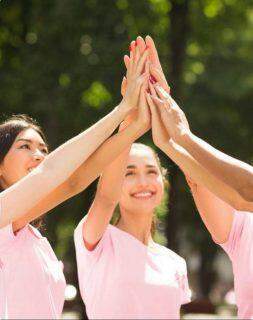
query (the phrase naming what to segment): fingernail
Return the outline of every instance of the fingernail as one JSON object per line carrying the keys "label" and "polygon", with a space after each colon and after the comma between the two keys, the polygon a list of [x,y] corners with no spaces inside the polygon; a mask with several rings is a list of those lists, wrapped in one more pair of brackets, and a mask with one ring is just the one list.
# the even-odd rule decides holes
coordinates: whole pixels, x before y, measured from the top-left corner
{"label": "fingernail", "polygon": [[151,75],[150,77],[152,82],[153,80],[153,83],[156,83],[158,81],[154,78],[155,77]]}

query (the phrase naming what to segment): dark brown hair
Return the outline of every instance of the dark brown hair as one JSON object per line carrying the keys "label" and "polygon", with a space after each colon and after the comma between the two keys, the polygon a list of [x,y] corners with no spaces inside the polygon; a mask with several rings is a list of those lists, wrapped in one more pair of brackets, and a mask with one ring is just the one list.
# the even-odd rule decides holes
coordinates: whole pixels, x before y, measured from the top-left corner
{"label": "dark brown hair", "polygon": [[[42,138],[46,144],[46,139],[44,134],[41,128],[35,120],[30,117],[26,115],[20,114],[22,115],[14,115],[10,117],[0,124],[0,163],[2,163],[5,157],[9,151],[13,144],[17,136],[23,131],[28,129],[32,129],[36,131]],[[38,228],[42,226],[42,217],[32,222],[33,225]],[[0,186],[0,192],[4,190],[0,184]]]}

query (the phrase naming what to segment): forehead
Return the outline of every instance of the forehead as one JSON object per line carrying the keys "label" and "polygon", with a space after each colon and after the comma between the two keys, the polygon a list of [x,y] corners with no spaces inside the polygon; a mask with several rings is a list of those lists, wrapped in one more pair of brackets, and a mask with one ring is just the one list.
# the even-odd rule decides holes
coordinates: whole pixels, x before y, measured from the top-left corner
{"label": "forehead", "polygon": [[158,167],[158,164],[156,159],[153,153],[150,149],[146,148],[131,148],[129,155],[128,162],[127,166],[128,165],[134,165],[138,167],[149,165],[151,165],[157,167]]}
{"label": "forehead", "polygon": [[18,134],[17,138],[16,136],[16,141],[20,139],[25,139],[30,140],[36,142],[45,144],[44,140],[42,138],[39,133],[35,130],[31,128],[24,130]]}

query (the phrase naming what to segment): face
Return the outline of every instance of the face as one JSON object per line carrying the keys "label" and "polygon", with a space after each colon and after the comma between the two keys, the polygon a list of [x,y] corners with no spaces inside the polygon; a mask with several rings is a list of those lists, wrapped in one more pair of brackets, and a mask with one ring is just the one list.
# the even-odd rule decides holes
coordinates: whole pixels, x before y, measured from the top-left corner
{"label": "face", "polygon": [[33,129],[29,128],[21,132],[16,138],[12,146],[3,161],[0,165],[0,178],[1,186],[5,189],[15,183],[28,174],[42,162],[46,156],[48,152],[47,146],[40,135]]}
{"label": "face", "polygon": [[122,189],[122,193],[120,201],[120,206],[121,208],[131,212],[152,212],[161,202],[163,195],[164,187],[163,178],[160,169],[153,153],[149,148],[140,148],[132,147],[130,152],[124,181]]}

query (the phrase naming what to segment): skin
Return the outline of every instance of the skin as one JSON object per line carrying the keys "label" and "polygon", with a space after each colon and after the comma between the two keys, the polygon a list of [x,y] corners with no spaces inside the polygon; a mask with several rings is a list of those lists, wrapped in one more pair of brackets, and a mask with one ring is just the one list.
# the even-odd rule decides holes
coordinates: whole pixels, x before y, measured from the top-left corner
{"label": "skin", "polygon": [[[135,106],[130,108],[126,114],[130,114],[132,120],[131,125],[109,139],[102,144],[68,179],[53,190],[49,194],[39,201],[29,210],[24,211],[22,216],[15,217],[12,222],[14,231],[18,230],[31,221],[50,210],[62,202],[82,191],[95,179],[97,178],[105,166],[109,163],[129,145],[136,139],[148,130],[150,125],[149,120],[143,110],[137,110],[137,102],[139,98],[140,89],[147,76],[140,73],[138,68],[132,73],[130,89],[125,94],[123,99],[124,103],[130,103]],[[10,186],[14,185],[24,177],[32,175],[29,171],[29,167],[38,167],[46,158],[46,150],[43,149],[39,150],[38,146],[42,147],[43,142],[40,136],[33,130],[27,130],[19,135],[4,160],[1,167],[1,184],[7,191]],[[143,69],[148,53],[147,51],[142,56],[139,52],[136,60],[139,68]],[[31,141],[29,146],[20,146],[21,141],[16,141],[24,136]],[[139,71],[139,76],[135,76]],[[18,148],[21,147],[22,152]],[[12,168],[16,168],[14,172]],[[17,162],[20,165],[16,166]]]}
{"label": "skin", "polygon": [[[84,243],[88,250],[93,250],[101,238],[110,221],[117,203],[120,201],[120,205],[122,217],[118,223],[118,227],[134,236],[142,242],[146,244],[150,236],[153,212],[158,203],[160,203],[163,188],[162,179],[156,160],[150,150],[143,153],[137,152],[129,145],[103,172],[100,178],[95,198],[89,211],[83,227],[83,235]],[[147,82],[141,89],[139,101],[139,108],[147,120],[150,121],[150,115],[145,95],[148,86]],[[143,51],[142,47],[137,44],[131,51],[126,80],[127,86],[131,79],[131,74],[134,68],[134,62],[139,52]],[[138,198],[132,194],[144,192],[151,192],[151,196],[144,193],[144,198]],[[120,129],[131,125],[131,119],[128,119]],[[122,88],[122,95],[126,91],[123,79]],[[141,67],[138,72],[143,72]],[[127,174],[125,171],[128,165]],[[148,67],[146,63],[145,71]],[[129,154],[130,150],[130,157],[128,161]]]}
{"label": "skin", "polygon": [[87,218],[83,226],[83,236],[85,245],[89,250],[93,250],[101,238],[112,216],[116,206],[119,202],[121,218],[116,227],[130,234],[147,246],[151,236],[151,226],[155,208],[160,204],[163,194],[164,185],[163,184],[163,178],[156,160],[153,153],[150,149],[132,146],[131,150],[127,149],[102,173],[94,201],[88,213]]}
{"label": "skin", "polygon": [[154,102],[160,110],[162,120],[171,138],[188,152],[197,162],[204,167],[213,175],[229,187],[227,190],[231,190],[230,195],[223,193],[220,194],[221,199],[226,200],[228,198],[233,198],[232,194],[237,193],[238,195],[233,202],[232,205],[239,210],[253,211],[253,167],[241,161],[231,157],[214,148],[210,145],[192,133],[185,115],[182,110],[172,98],[169,94],[169,88],[159,63],[157,61],[158,55],[153,41],[149,41],[148,44],[150,51],[150,57],[154,56],[157,58],[152,63],[150,69],[150,74],[156,79],[158,86],[156,87],[157,97],[151,96]]}

